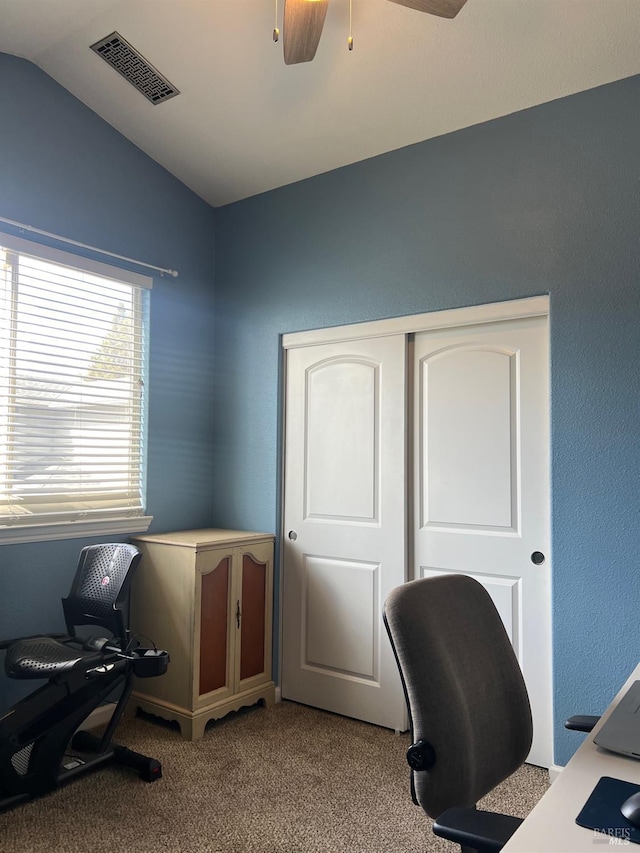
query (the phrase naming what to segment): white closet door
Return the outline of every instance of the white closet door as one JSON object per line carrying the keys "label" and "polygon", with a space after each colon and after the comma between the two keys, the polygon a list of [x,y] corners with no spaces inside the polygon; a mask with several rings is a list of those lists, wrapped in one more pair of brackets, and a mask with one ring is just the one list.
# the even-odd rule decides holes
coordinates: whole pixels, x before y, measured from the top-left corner
{"label": "white closet door", "polygon": [[[287,341],[283,566],[282,696],[399,730],[406,726],[403,693],[379,613],[388,591],[410,577],[458,571],[476,577],[486,586],[498,607],[521,664],[530,695],[534,719],[534,742],[529,761],[548,767],[552,762],[551,609],[550,601],[548,321],[544,315],[475,324],[466,311],[461,324],[451,325],[458,311],[407,319],[432,330],[314,344]],[[468,310],[482,313],[520,310],[520,306],[498,305]],[[406,445],[407,419],[411,422],[414,437],[410,453]],[[407,346],[414,378],[407,386]],[[543,313],[538,304],[522,308]]]}
{"label": "white closet door", "polygon": [[406,729],[405,704],[397,669],[381,618],[382,604],[389,591],[406,580],[406,336],[394,336],[293,349],[287,351],[284,536],[282,697],[395,729]]}
{"label": "white closet door", "polygon": [[415,336],[414,508],[415,530],[414,577],[424,577],[445,572],[460,572],[475,577],[487,588],[500,612],[519,659],[529,691],[534,720],[534,742],[528,761],[548,767],[552,761],[552,710],[549,524],[548,333],[546,316],[498,323],[422,332]]}

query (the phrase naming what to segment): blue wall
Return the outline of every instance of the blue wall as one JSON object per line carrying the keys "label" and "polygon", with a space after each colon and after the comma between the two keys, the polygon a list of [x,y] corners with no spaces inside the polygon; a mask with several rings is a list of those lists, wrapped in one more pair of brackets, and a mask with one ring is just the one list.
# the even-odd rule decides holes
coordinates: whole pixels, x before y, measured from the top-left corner
{"label": "blue wall", "polygon": [[[179,271],[179,279],[155,279],[151,309],[149,507],[156,531],[213,525],[276,531],[278,522],[280,335],[284,332],[551,293],[553,601],[557,762],[566,761],[579,738],[560,729],[564,715],[601,711],[640,656],[636,625],[640,588],[638,548],[640,382],[639,201],[640,77],[636,77],[397,151],[223,208],[213,210],[30,63],[0,53],[0,215]],[[0,637],[61,627],[59,597],[67,592],[83,540],[0,547]],[[6,680],[0,678],[0,709],[11,699]],[[216,244],[214,325],[214,226]]]}
{"label": "blue wall", "polygon": [[213,517],[223,526],[276,530],[278,525],[279,335],[285,332],[551,293],[552,495],[554,678],[557,762],[564,764],[581,738],[561,729],[563,718],[572,713],[600,713],[640,657],[639,458],[640,234],[640,77],[635,77],[381,156],[217,210],[215,357],[217,418],[214,442],[216,487]]}
{"label": "blue wall", "polygon": [[[212,514],[213,344],[213,315],[214,213],[210,207],[37,68],[24,60],[0,53],[0,215],[130,257],[179,270],[179,278],[156,278],[151,296],[150,321],[148,512],[154,516],[153,530],[210,526]],[[74,540],[0,546],[0,638],[64,628],[60,598],[68,592],[83,540]],[[0,678],[0,712],[24,691],[21,683]]]}

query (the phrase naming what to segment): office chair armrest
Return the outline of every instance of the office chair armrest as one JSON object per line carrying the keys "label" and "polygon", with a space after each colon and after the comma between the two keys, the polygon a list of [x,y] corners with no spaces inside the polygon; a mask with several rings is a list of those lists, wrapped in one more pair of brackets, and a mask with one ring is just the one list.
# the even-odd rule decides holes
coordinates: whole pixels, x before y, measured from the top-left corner
{"label": "office chair armrest", "polygon": [[0,640],[0,650],[6,649],[15,642],[26,640],[42,638],[60,639],[68,637],[68,635],[64,633],[53,633],[49,634],[40,634],[25,636],[3,640]]}
{"label": "office chair armrest", "polygon": [[599,716],[587,715],[576,715],[567,719],[564,724],[565,728],[569,730],[583,732],[587,733],[592,731],[600,718]]}
{"label": "office chair armrest", "polygon": [[456,843],[465,848],[470,848],[481,853],[498,853],[522,823],[522,819],[508,815],[492,812],[478,810],[474,808],[459,808],[455,807],[448,809],[434,821],[433,830],[434,834]]}

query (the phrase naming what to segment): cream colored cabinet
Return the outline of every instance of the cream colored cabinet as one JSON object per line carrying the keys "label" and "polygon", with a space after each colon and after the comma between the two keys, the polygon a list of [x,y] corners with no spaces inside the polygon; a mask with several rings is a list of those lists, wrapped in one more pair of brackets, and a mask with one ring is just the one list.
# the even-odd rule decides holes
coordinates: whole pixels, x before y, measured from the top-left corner
{"label": "cream colored cabinet", "polygon": [[213,529],[205,529],[136,537],[132,542],[142,551],[142,559],[133,581],[131,600],[131,634],[147,637],[170,653],[169,669],[161,678],[137,680],[129,705],[179,723],[183,737],[193,741],[201,738],[207,723],[243,706],[262,701],[267,706],[274,702],[275,688],[271,673],[273,572],[274,537],[269,534]]}

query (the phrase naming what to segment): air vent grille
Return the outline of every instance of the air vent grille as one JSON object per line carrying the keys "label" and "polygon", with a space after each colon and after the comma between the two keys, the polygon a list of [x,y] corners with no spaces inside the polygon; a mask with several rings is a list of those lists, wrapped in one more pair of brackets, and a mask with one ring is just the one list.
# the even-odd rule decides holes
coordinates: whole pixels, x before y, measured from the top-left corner
{"label": "air vent grille", "polygon": [[162,75],[137,51],[117,32],[113,32],[90,47],[126,79],[153,104],[157,104],[167,100],[179,94],[179,90],[174,86]]}

